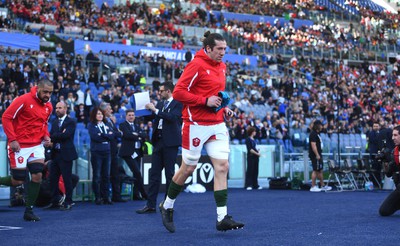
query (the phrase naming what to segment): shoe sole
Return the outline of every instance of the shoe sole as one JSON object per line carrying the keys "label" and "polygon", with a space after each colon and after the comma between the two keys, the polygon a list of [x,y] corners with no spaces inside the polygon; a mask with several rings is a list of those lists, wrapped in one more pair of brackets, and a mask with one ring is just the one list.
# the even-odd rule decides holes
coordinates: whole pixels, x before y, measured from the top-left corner
{"label": "shoe sole", "polygon": [[40,221],[40,218],[34,219],[30,218],[26,218],[24,217],[23,219],[28,222],[35,222]]}
{"label": "shoe sole", "polygon": [[24,218],[24,221],[29,222],[37,222],[41,220],[39,219],[40,220],[35,220],[27,219]]}
{"label": "shoe sole", "polygon": [[136,211],[137,214],[149,214],[156,213],[155,209],[154,211],[145,211],[147,212]]}

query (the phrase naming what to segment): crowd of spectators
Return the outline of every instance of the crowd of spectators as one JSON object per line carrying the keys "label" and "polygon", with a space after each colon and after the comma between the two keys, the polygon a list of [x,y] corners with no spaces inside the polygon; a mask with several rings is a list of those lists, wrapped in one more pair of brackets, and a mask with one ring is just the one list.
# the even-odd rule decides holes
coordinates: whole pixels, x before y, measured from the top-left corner
{"label": "crowd of spectators", "polygon": [[[105,2],[100,7],[90,0],[72,2],[66,1],[46,1],[18,0],[7,2],[5,5],[15,17],[24,23],[27,22],[52,25],[58,26],[58,32],[63,33],[66,27],[73,27],[86,28],[92,30],[106,30],[107,34],[99,41],[108,42],[113,42],[117,39],[132,39],[134,34],[142,34],[163,36],[174,38],[177,42],[181,40],[182,30],[178,28],[175,28],[174,24],[179,24],[180,7],[167,7],[162,4],[155,12],[144,2],[142,3],[126,1],[126,5],[115,6],[111,7]],[[6,23],[7,18],[0,22],[0,28],[12,28],[12,23]],[[86,33],[82,33],[89,41],[94,39],[93,32],[90,31]],[[32,32],[30,27],[24,31]],[[113,33],[117,33],[115,37]],[[187,18],[194,18],[190,16]]]}
{"label": "crowd of spectators", "polygon": [[[296,62],[289,65],[296,71],[314,76],[311,78],[300,75],[292,70],[280,68],[287,65],[281,56],[261,54],[257,68],[251,69],[245,64],[227,63],[227,84],[237,116],[228,123],[232,139],[240,141],[246,138],[245,129],[250,125],[257,128],[256,140],[276,139],[286,146],[286,140],[292,140],[294,131],[306,132],[311,121],[316,118],[323,120],[326,132],[360,133],[366,133],[374,121],[392,125],[400,123],[400,108],[395,106],[399,103],[400,68],[398,62],[389,65],[377,64],[348,65],[340,61],[326,59],[295,57]],[[75,5],[53,1],[40,2],[32,1],[14,1],[7,4],[14,14],[23,19],[37,23],[60,24],[59,31],[69,25],[120,32],[119,38],[136,33],[165,35],[177,38],[178,42],[184,42],[181,30],[175,29],[174,24],[201,26],[214,26],[218,22],[230,33],[248,39],[245,49],[248,54],[252,54],[259,42],[266,41],[269,45],[339,47],[348,49],[363,48],[362,43],[372,42],[371,35],[365,39],[365,32],[359,32],[349,24],[348,28],[322,23],[309,27],[294,28],[291,22],[282,26],[276,23],[225,22],[224,18],[214,19],[207,24],[201,7],[192,12],[182,12],[178,4],[173,7],[162,6],[156,11],[149,9],[145,3],[134,3],[123,6],[110,7],[105,4],[98,8],[90,1],[78,1]],[[94,64],[100,63],[103,55],[117,57],[121,63],[136,66],[129,73],[121,75],[116,69],[112,74],[99,73],[98,65],[87,64],[88,57],[76,56],[56,51],[57,62],[53,64],[47,62],[53,55],[48,52],[16,50],[0,47],[1,70],[0,77],[0,115],[15,97],[25,92],[41,78],[48,78],[54,81],[55,89],[52,102],[64,100],[79,122],[86,123],[90,106],[85,104],[89,95],[97,105],[103,101],[111,103],[115,114],[131,107],[130,97],[137,91],[149,91],[152,99],[156,104],[159,99],[157,91],[160,82],[169,81],[179,77],[184,68],[185,62],[169,61],[161,56],[147,56],[143,54],[125,54],[124,52],[102,51],[98,54],[89,53]],[[311,1],[299,1],[294,5],[272,1],[265,4],[250,4],[246,1],[227,1],[209,2],[198,5],[207,10],[213,9],[258,14],[268,14],[272,9],[275,16],[283,15],[288,12],[294,13],[291,17],[304,16],[302,9],[321,10]],[[0,20],[1,27],[14,28],[11,16]],[[152,84],[144,75],[146,69],[151,77],[158,77],[162,73],[162,81],[154,80]],[[279,64],[278,73],[271,75],[269,65]],[[364,20],[369,16],[378,14],[360,9]],[[263,116],[254,110],[257,106],[262,107]],[[108,36],[105,41],[112,42],[114,37]],[[398,15],[393,15],[384,18],[397,19]],[[147,122],[143,121],[142,126],[147,127]],[[252,6],[270,6],[265,8]]]}
{"label": "crowd of spectators", "polygon": [[[296,132],[307,132],[312,119],[322,119],[325,131],[330,134],[337,132],[360,134],[368,132],[373,122],[378,122],[395,125],[400,123],[400,107],[396,106],[400,100],[400,66],[398,62],[391,65],[365,63],[359,66],[350,66],[340,61],[336,63],[332,60],[299,57],[295,65],[296,70],[311,73],[316,79],[312,81],[290,70],[284,70],[276,76],[271,76],[260,61],[259,67],[250,70],[245,64],[227,62],[227,82],[231,97],[231,106],[237,114],[228,125],[231,138],[239,142],[246,138],[246,128],[253,125],[257,131],[255,138],[261,143],[266,143],[272,139],[290,149],[290,143]],[[110,74],[96,74],[95,69],[89,69],[84,58],[70,60],[64,58],[54,66],[44,63],[39,63],[37,57],[49,57],[57,55],[46,52],[17,50],[0,47],[0,58],[2,62],[0,68],[0,115],[7,108],[15,97],[26,92],[41,78],[51,79],[56,87],[51,102],[66,101],[70,113],[77,118],[78,122],[87,123],[89,111],[92,105],[86,105],[88,96],[96,106],[104,101],[110,103],[115,113],[122,116],[125,110],[132,107],[131,96],[137,91],[148,91],[154,104],[159,102],[158,87],[161,82],[172,81],[171,70],[165,67],[179,65],[183,70],[185,62],[173,62],[161,58],[156,70],[161,72],[163,78],[160,82],[157,78],[140,83],[143,77],[142,70],[151,67],[152,58],[142,54],[132,55],[113,53],[121,57],[130,56],[138,67],[125,74],[119,74],[117,69]],[[285,65],[283,60],[279,57],[270,57],[266,62],[272,64],[281,63]],[[147,131],[148,123],[144,117],[141,126]],[[96,58],[103,54],[91,54]],[[10,54],[15,56],[10,60]],[[261,107],[261,111],[255,110]]]}
{"label": "crowd of spectators", "polygon": [[[398,22],[400,18],[399,14],[385,11],[381,12],[372,11],[369,7],[361,7],[354,1],[345,2],[350,6],[355,6],[361,17],[361,29],[351,25],[339,25],[332,19],[323,18],[323,14],[327,9],[310,0],[299,0],[294,3],[286,1],[207,1],[191,1],[199,6],[192,11],[181,8],[180,1],[176,1],[170,6],[162,4],[156,8],[149,7],[145,2],[132,4],[128,1],[126,5],[115,5],[111,7],[104,3],[100,7],[95,5],[91,0],[79,1],[75,3],[52,1],[19,1],[6,2],[5,6],[19,19],[30,22],[57,25],[58,31],[62,33],[66,27],[72,26],[86,28],[91,31],[82,34],[88,40],[94,40],[93,30],[103,29],[108,32],[98,40],[105,42],[113,42],[117,39],[134,43],[134,34],[154,35],[171,38],[172,48],[183,49],[185,42],[192,44],[198,44],[198,38],[194,36],[189,38],[182,33],[182,29],[174,26],[179,25],[201,27],[221,28],[226,31],[233,37],[237,37],[246,42],[246,45],[253,46],[261,45],[275,46],[333,48],[338,45],[347,49],[357,48],[361,50],[379,45],[396,45],[400,48],[400,39],[395,35],[389,35],[385,32],[395,32],[399,30]],[[255,23],[247,21],[242,22],[235,20],[227,21],[222,14],[217,18],[211,10],[227,11],[237,13],[246,13],[280,17],[288,19],[310,19],[310,11],[322,14],[313,19],[314,25],[309,27],[305,26],[295,29],[291,22],[283,25],[276,21],[272,23]],[[0,28],[14,28],[15,24],[10,16],[0,18]],[[253,49],[245,46],[247,53],[251,54]],[[44,30],[40,29],[37,34],[43,35]],[[32,32],[29,25],[25,31]]]}

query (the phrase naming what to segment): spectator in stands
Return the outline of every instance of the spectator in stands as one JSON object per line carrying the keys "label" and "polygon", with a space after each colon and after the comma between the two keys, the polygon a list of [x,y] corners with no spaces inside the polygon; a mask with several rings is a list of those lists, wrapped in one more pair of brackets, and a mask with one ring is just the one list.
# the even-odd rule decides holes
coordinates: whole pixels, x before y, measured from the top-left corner
{"label": "spectator in stands", "polygon": [[59,61],[63,61],[64,59],[64,51],[62,47],[61,43],[58,43],[56,49],[56,56]]}
{"label": "spectator in stands", "polygon": [[232,121],[230,121],[227,123],[227,127],[228,131],[231,141],[235,139],[237,139],[236,136],[236,132],[235,130],[237,126],[237,119],[232,119]]}
{"label": "spectator in stands", "polygon": [[189,63],[192,59],[192,51],[191,53],[190,49],[187,49],[186,53],[185,54],[185,59],[186,63]]}
{"label": "spectator in stands", "polygon": [[256,128],[251,126],[250,125],[247,129],[246,147],[247,149],[247,165],[245,182],[245,186],[246,190],[258,189],[262,189],[262,187],[258,185],[259,162],[259,158],[261,154],[258,148],[257,150],[257,145],[255,137],[256,135]]}
{"label": "spectator in stands", "polygon": [[93,30],[91,29],[86,35],[84,38],[85,39],[83,40],[94,41],[95,37]]}
{"label": "spectator in stands", "polygon": [[151,140],[154,132],[156,130],[153,127],[153,123],[152,121],[148,121],[145,129],[147,134],[147,138],[145,139]]}
{"label": "spectator in stands", "polygon": [[87,126],[88,131],[90,136],[90,140],[91,162],[93,171],[92,186],[93,192],[95,196],[95,201],[96,205],[106,204],[111,205],[113,204],[109,196],[110,174],[110,141],[114,138],[114,134],[111,130],[107,125],[105,114],[99,108],[95,107],[90,111],[90,121]]}
{"label": "spectator in stands", "polygon": [[288,128],[286,124],[285,118],[281,117],[278,121],[276,125],[276,128],[278,132],[279,130],[279,135],[283,137],[280,139],[287,140],[285,139],[289,139],[290,136],[289,135]]}
{"label": "spectator in stands", "polygon": [[77,81],[75,81],[74,91],[76,94],[76,105],[85,104],[85,94],[82,90],[81,84]]}
{"label": "spectator in stands", "polygon": [[76,103],[76,97],[75,97],[73,92],[69,92],[66,100],[65,101],[67,105],[68,109],[68,112],[75,111],[76,109],[77,104]]}
{"label": "spectator in stands", "polygon": [[84,107],[84,104],[79,104],[76,111],[75,115],[78,123],[84,123],[86,125],[88,123],[89,119],[89,115],[87,115]]}
{"label": "spectator in stands", "polygon": [[234,130],[234,134],[239,141],[244,140],[246,137],[246,129],[247,125],[245,121],[245,119],[237,119],[236,124],[233,126],[237,125],[236,126]]}
{"label": "spectator in stands", "polygon": [[[327,191],[332,189],[330,186],[324,185],[323,172],[323,165],[322,150],[321,139],[319,135],[322,129],[323,125],[321,121],[317,120],[312,123],[312,130],[309,137],[309,157],[311,161],[313,169],[312,176],[312,184],[310,191],[313,192]],[[316,185],[316,181],[317,177],[320,181],[321,189]]]}
{"label": "spectator in stands", "polygon": [[264,139],[269,140],[271,135],[271,131],[269,123],[266,121],[264,121],[262,122],[263,126],[260,131],[261,133],[261,139]]}
{"label": "spectator in stands", "polygon": [[32,29],[30,25],[27,25],[26,29],[25,27],[25,32],[29,34],[33,33],[32,32]]}
{"label": "spectator in stands", "polygon": [[85,115],[90,115],[90,111],[93,110],[91,109],[97,105],[97,102],[92,94],[90,87],[85,90],[84,101],[84,105]]}

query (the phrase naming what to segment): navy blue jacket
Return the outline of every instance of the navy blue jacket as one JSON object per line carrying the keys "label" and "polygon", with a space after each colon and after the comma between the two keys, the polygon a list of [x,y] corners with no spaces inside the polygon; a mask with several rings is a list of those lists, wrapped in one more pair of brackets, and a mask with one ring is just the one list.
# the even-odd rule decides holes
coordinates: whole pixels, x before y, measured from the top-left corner
{"label": "navy blue jacket", "polygon": [[120,131],[118,131],[118,129],[116,125],[112,122],[110,122],[111,120],[112,119],[106,118],[107,123],[106,123],[114,134],[114,136],[111,140],[110,142],[110,146],[111,154],[116,156],[118,153],[118,139],[122,137],[122,135]]}
{"label": "navy blue jacket", "polygon": [[123,121],[119,126],[120,131],[122,132],[121,145],[119,152],[119,156],[124,157],[128,157],[132,155],[135,151],[139,158],[143,156],[143,152],[142,148],[136,148],[135,142],[140,142],[140,145],[143,146],[145,139],[147,135],[146,132],[140,129],[139,125],[135,124],[135,131],[133,131],[133,129],[130,124],[126,121]]}
{"label": "navy blue jacket", "polygon": [[373,154],[377,154],[377,153],[379,149],[379,133],[376,131],[373,130],[368,133],[368,145],[369,153]]}
{"label": "navy blue jacket", "polygon": [[[155,129],[152,136],[152,141],[153,145],[159,140],[163,141],[164,146],[171,147],[180,146],[182,142],[181,127],[182,129],[182,114],[183,104],[175,100],[172,100],[169,104],[167,108],[162,112],[163,105],[161,103],[157,104],[156,108],[160,110],[156,116],[155,114],[155,119],[153,128]],[[158,127],[160,119],[163,119],[162,128],[163,126],[162,133],[162,138],[158,140],[157,135]]]}
{"label": "navy blue jacket", "polygon": [[57,143],[61,144],[59,152],[63,153],[60,157],[65,161],[70,161],[74,160],[78,158],[77,152],[74,143],[74,138],[76,127],[76,121],[68,116],[67,116],[62,123],[62,124],[59,128],[58,123],[58,117],[52,122],[52,126],[50,132],[50,136],[53,143],[52,153],[55,154],[56,152],[55,147]]}
{"label": "navy blue jacket", "polygon": [[89,122],[87,126],[88,131],[90,136],[91,142],[90,148],[92,152],[110,152],[110,141],[114,138],[114,134],[107,124],[105,124],[106,132],[108,133],[102,133],[97,124],[95,124],[91,122]]}

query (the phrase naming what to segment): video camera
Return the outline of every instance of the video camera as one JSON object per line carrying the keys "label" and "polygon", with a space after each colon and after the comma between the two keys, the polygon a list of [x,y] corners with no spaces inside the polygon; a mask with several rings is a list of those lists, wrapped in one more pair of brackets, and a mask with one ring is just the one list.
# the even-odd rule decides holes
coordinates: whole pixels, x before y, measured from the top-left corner
{"label": "video camera", "polygon": [[386,147],[386,140],[383,140],[383,145],[382,149],[378,151],[377,155],[375,157],[378,163],[387,163],[391,162],[392,158],[391,154],[392,150]]}

